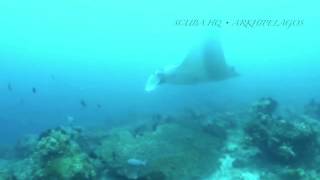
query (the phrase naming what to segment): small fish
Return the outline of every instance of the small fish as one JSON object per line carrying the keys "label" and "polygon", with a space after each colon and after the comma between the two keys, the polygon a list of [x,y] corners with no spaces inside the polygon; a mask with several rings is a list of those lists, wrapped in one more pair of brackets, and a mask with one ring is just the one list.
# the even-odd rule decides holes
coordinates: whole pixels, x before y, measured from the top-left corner
{"label": "small fish", "polygon": [[37,93],[37,90],[34,86],[32,89],[32,93],[35,94]]}
{"label": "small fish", "polygon": [[80,105],[83,107],[87,107],[87,105],[86,101],[82,99],[80,102]]}
{"label": "small fish", "polygon": [[8,83],[7,86],[8,91],[10,91],[10,93],[13,89],[11,83]]}
{"label": "small fish", "polygon": [[102,105],[101,104],[97,104],[97,108],[100,108],[98,109],[102,108]]}
{"label": "small fish", "polygon": [[127,163],[130,165],[135,166],[146,166],[147,162],[148,161],[138,160],[140,159],[130,158],[132,159],[128,159]]}

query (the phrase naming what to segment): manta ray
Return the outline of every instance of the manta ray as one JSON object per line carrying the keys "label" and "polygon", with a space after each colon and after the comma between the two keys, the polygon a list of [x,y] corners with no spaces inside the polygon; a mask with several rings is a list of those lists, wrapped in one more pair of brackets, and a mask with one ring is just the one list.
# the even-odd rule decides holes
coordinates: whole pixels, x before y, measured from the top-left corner
{"label": "manta ray", "polygon": [[147,83],[145,87],[145,91],[149,92],[155,90],[159,86],[163,84],[187,85],[191,85],[201,83],[225,80],[239,75],[232,66],[226,65],[225,57],[223,51],[219,42],[210,40],[203,45],[198,48],[192,50],[180,64],[176,65],[171,65],[167,66],[162,69],[155,72],[149,77]]}

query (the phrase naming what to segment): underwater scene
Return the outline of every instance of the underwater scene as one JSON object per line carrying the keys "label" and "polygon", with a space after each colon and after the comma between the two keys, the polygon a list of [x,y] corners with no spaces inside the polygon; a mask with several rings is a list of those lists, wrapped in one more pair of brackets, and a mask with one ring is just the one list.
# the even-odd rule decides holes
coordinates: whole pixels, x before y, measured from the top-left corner
{"label": "underwater scene", "polygon": [[139,0],[135,1],[73,0],[39,1],[1,0],[0,8],[0,180],[320,180],[320,15],[317,1],[311,0],[302,2],[293,0],[269,1],[244,0],[156,1]]}

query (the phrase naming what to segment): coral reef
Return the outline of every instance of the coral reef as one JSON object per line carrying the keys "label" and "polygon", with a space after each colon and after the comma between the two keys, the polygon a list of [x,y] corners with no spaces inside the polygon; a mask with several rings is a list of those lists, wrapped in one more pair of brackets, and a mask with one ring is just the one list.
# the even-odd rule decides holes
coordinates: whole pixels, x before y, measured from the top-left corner
{"label": "coral reef", "polygon": [[262,119],[263,118],[267,118],[273,114],[276,110],[278,106],[278,102],[273,99],[269,97],[263,97],[254,103],[251,107],[251,111],[254,116],[254,118]]}
{"label": "coral reef", "polygon": [[41,134],[34,153],[34,158],[39,161],[42,167],[40,177],[43,178],[57,177],[60,179],[90,179],[94,178],[96,174],[94,165],[92,161],[87,154],[83,153],[79,145],[76,140],[80,132],[76,129],[56,128],[58,129],[52,129],[45,133]]}
{"label": "coral reef", "polygon": [[[215,163],[218,158],[218,153],[222,143],[219,138],[214,138],[201,130],[201,126],[193,128],[184,127],[176,123],[161,124],[155,131],[145,132],[143,136],[136,136],[125,129],[117,130],[108,138],[103,141],[101,147],[97,148],[97,154],[108,166],[114,172],[121,176],[131,179],[144,178],[148,176],[153,176],[157,174],[158,178],[161,177],[171,179],[180,179],[178,178],[188,179],[190,175],[196,177],[210,172],[214,169]],[[146,166],[137,167],[133,167],[126,162],[131,158],[134,158],[143,160],[147,162]]]}
{"label": "coral reef", "polygon": [[306,162],[313,158],[317,152],[319,144],[320,145],[317,139],[318,133],[311,124],[304,122],[291,122],[286,120],[282,120],[278,121],[270,119],[271,120],[259,120],[250,122],[247,126],[245,130],[251,143],[259,148],[265,158],[273,161],[290,165],[298,163]]}
{"label": "coral reef", "polygon": [[318,104],[313,101],[306,106],[305,115],[298,112],[290,112],[291,116],[281,116],[282,110],[277,109],[278,105],[277,101],[269,97],[260,99],[244,111],[222,112],[205,113],[200,111],[192,110],[185,111],[181,114],[168,115],[158,114],[136,121],[132,121],[117,127],[105,129],[84,129],[72,127],[60,127],[47,130],[37,136],[29,136],[16,143],[14,153],[10,153],[10,148],[4,148],[0,160],[0,180],[61,180],[128,180],[132,179],[143,180],[214,180],[235,180],[318,180],[320,176],[320,122],[317,118]]}
{"label": "coral reef", "polygon": [[305,104],[304,112],[305,110],[305,114],[316,119],[320,119],[320,103],[316,102],[316,100],[312,99],[306,106]]}
{"label": "coral reef", "polygon": [[[282,163],[288,165],[292,165],[309,162],[315,156],[319,149],[320,145],[318,141],[319,132],[317,126],[309,121],[304,119],[292,120],[294,119],[289,120],[272,118],[269,114],[276,110],[273,108],[266,108],[268,109],[272,109],[272,111],[261,111],[261,108],[256,108],[256,104],[252,108],[259,112],[252,112],[255,114],[259,113],[261,118],[256,118],[248,122],[245,127],[245,131],[248,136],[248,141],[253,145],[259,148],[264,158],[273,161],[273,163]],[[277,104],[275,103],[263,103],[267,104]]]}
{"label": "coral reef", "polygon": [[[22,145],[18,146],[18,151],[23,149],[27,152],[22,154],[29,154],[28,156],[11,164],[7,173],[8,177],[10,175],[12,179],[22,180],[33,179],[37,180],[44,179],[80,179],[91,179],[95,177],[95,168],[92,161],[87,154],[83,153],[76,141],[76,136],[80,134],[76,129],[60,128],[51,129],[41,134],[38,138],[33,148],[20,148],[26,146]],[[27,141],[26,144],[31,145]]]}

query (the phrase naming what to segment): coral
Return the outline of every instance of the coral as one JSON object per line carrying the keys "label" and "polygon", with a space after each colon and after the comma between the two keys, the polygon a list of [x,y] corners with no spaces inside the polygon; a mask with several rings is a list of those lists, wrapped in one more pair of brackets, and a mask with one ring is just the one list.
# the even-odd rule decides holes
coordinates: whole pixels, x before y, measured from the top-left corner
{"label": "coral", "polygon": [[46,177],[55,177],[61,179],[72,179],[76,180],[87,179],[91,179],[95,177],[96,175],[95,169],[87,155],[82,153],[78,153],[76,154],[66,155],[48,162],[45,167],[44,171]]}
{"label": "coral", "polygon": [[28,158],[15,162],[14,163],[9,166],[11,166],[9,170],[11,178],[17,180],[35,180],[39,179],[37,178],[36,177],[41,174],[41,168],[42,168],[38,162],[35,159],[31,158]]}
{"label": "coral", "polygon": [[[112,172],[126,178],[132,179],[152,177],[156,177],[160,179],[165,177],[169,179],[188,179],[190,175],[195,178],[205,174],[209,174],[215,167],[218,156],[219,149],[222,147],[221,140],[213,137],[209,134],[203,132],[201,126],[191,128],[175,123],[165,123],[159,125],[155,131],[146,131],[143,135],[137,136],[133,135],[128,129],[118,129],[111,133],[110,136],[103,141],[101,146],[97,149],[96,154],[105,162]],[[148,161],[146,167],[132,168],[126,161],[131,158],[135,158]]]}
{"label": "coral", "polygon": [[10,173],[8,171],[8,167],[7,169],[8,164],[9,163],[4,160],[0,159],[0,180],[6,180],[10,179]]}
{"label": "coral", "polygon": [[75,139],[77,137],[76,135],[79,131],[71,129],[57,128],[50,130],[42,135],[36,147],[35,157],[38,158],[42,167],[42,171],[41,178],[57,177],[60,179],[89,179],[95,176],[96,174],[94,167],[92,163],[87,154],[83,153],[80,147]]}
{"label": "coral", "polygon": [[36,151],[43,157],[48,157],[48,158],[57,156],[58,155],[62,155],[67,152],[71,150],[67,149],[71,146],[69,146],[70,142],[70,138],[66,133],[65,135],[62,131],[56,130],[52,130],[47,136],[41,137],[38,143],[37,142]]}
{"label": "coral", "polygon": [[304,110],[306,115],[310,115],[308,116],[318,119],[320,119],[320,103],[316,102],[313,98],[305,107]]}
{"label": "coral", "polygon": [[59,179],[63,180],[116,179],[158,180],[177,179],[192,180],[196,179],[219,180],[257,180],[261,179],[286,180],[314,180],[319,179],[320,147],[320,121],[309,114],[314,114],[317,106],[315,102],[310,103],[309,111],[304,115],[295,111],[289,116],[280,116],[284,112],[282,107],[276,112],[278,104],[273,98],[261,98],[251,106],[250,111],[240,109],[234,112],[218,112],[214,111],[207,113],[200,111],[188,111],[168,116],[159,114],[152,116],[148,119],[144,116],[136,121],[131,121],[118,127],[94,129],[86,132],[79,128],[71,127],[60,127],[48,130],[42,133],[37,137],[33,136],[23,139],[15,146],[14,158],[5,154],[10,152],[9,148],[4,149],[1,158],[6,158],[5,162],[0,160],[0,179],[29,180],[54,180]]}
{"label": "coral", "polygon": [[94,164],[88,155],[84,153],[78,144],[77,139],[79,132],[78,130],[58,127],[60,128],[51,129],[41,134],[34,146],[32,153],[28,157],[13,164],[11,169],[11,173],[14,179],[22,180],[33,179],[31,180],[52,179],[78,180],[87,179],[93,179],[96,175],[95,168]]}
{"label": "coral", "polygon": [[276,173],[280,175],[279,176],[281,180],[317,180],[319,179],[319,175],[317,171],[313,170],[306,169],[300,168],[291,168],[285,167],[287,168],[282,168]]}
{"label": "coral", "polygon": [[278,102],[273,99],[269,97],[264,97],[260,99],[251,106],[251,111],[255,118],[263,119],[269,116],[273,116],[272,115],[276,110],[278,106]]}
{"label": "coral", "polygon": [[212,116],[207,117],[205,121],[203,122],[202,123],[202,128],[204,132],[211,134],[211,135],[221,139],[226,139],[228,135],[228,130],[233,129],[237,126],[235,122],[234,121],[229,119],[229,117],[222,116],[220,115],[221,116],[217,116],[211,117]]}
{"label": "coral", "polygon": [[296,121],[279,120],[281,121],[269,119],[265,120],[258,120],[249,122],[246,127],[245,130],[251,143],[259,148],[263,155],[267,159],[271,159],[276,162],[289,165],[293,165],[297,163],[305,163],[312,159],[316,153],[318,149],[319,144],[317,140],[318,132],[314,129],[312,124],[311,124],[306,121],[302,122],[300,121],[294,122]]}
{"label": "coral", "polygon": [[46,158],[50,159],[52,156],[53,158],[57,156],[66,154],[76,150],[77,149],[79,149],[78,145],[75,141],[75,132],[69,129],[61,128],[51,129],[41,134],[38,142],[36,146],[36,150],[35,150],[42,158]]}

